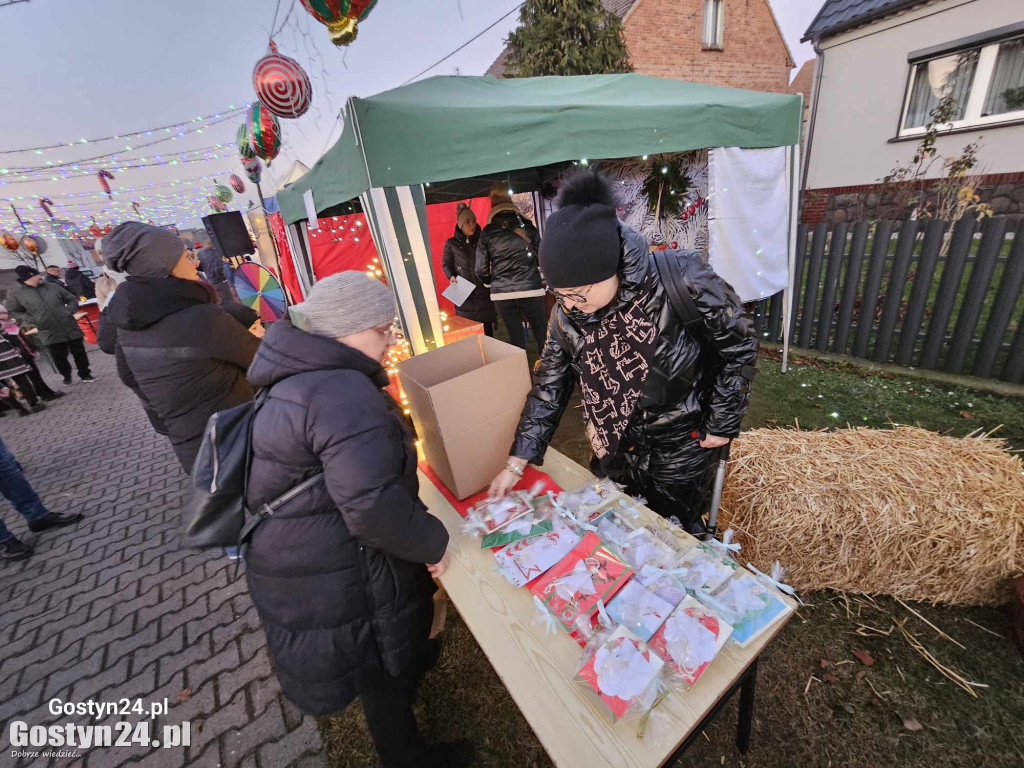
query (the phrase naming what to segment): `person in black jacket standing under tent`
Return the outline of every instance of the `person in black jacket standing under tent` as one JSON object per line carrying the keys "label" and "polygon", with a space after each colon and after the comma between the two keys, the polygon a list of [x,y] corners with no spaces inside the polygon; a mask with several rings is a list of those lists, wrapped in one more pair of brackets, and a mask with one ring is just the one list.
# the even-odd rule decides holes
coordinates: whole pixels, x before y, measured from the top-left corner
{"label": "person in black jacket standing under tent", "polygon": [[322,477],[256,527],[244,554],[250,594],[261,618],[275,670],[285,696],[314,717],[339,712],[360,695],[372,738],[385,768],[457,768],[471,764],[472,746],[464,742],[428,746],[418,731],[413,709],[418,681],[437,656],[437,644],[428,640],[433,614],[433,576],[442,576],[447,566],[448,532],[418,498],[417,462],[413,436],[396,402],[382,389],[389,383],[382,363],[388,348],[395,343],[395,304],[389,288],[361,272],[341,272],[318,281],[305,301],[269,328],[249,372],[250,382],[267,394],[256,415],[252,435],[252,462],[247,501],[255,510],[322,472]]}
{"label": "person in black jacket standing under tent", "polygon": [[527,462],[540,464],[577,381],[581,384],[586,431],[595,455],[590,465],[594,473],[625,485],[628,493],[645,497],[651,509],[665,517],[676,515],[691,533],[701,533],[711,451],[737,436],[747,405],[759,345],[752,326],[732,288],[705,265],[696,251],[669,252],[676,260],[700,321],[686,327],[676,314],[644,237],[617,220],[614,188],[603,175],[589,168],[564,181],[559,197],[559,209],[547,219],[540,260],[545,279],[558,301],[534,386],[522,414],[508,464],[491,485],[491,495],[504,495],[518,480]]}
{"label": "person in black jacket standing under tent", "polygon": [[537,261],[539,238],[537,230],[533,223],[521,215],[513,203],[507,187],[499,183],[490,191],[491,209],[477,247],[475,271],[479,281],[489,288],[491,298],[501,315],[513,343],[525,349],[527,339],[525,331],[521,331],[524,317],[532,330],[539,352],[543,349],[547,331],[545,292]]}
{"label": "person in black jacket standing under tent", "polygon": [[[457,210],[457,223],[453,236],[446,241],[443,254],[442,266],[446,276],[452,281],[458,276],[475,284],[474,290],[456,310],[457,315],[483,324],[486,336],[494,336],[494,325],[497,319],[494,305],[485,286],[475,272],[476,251],[480,237],[480,231],[475,214],[467,204],[459,203]],[[523,327],[520,321],[516,328]]]}
{"label": "person in black jacket standing under tent", "polygon": [[95,282],[85,273],[80,270],[73,262],[69,262],[69,265],[65,271],[64,277],[67,289],[74,295],[78,297],[83,297],[87,300],[96,298]]}
{"label": "person in black jacket standing under tent", "polygon": [[254,395],[245,375],[258,346],[258,340],[218,305],[214,289],[199,279],[197,263],[179,237],[161,228],[139,222],[124,222],[103,239],[104,261],[115,272],[126,272],[130,276],[114,293],[99,320],[99,345],[104,352],[115,355],[120,379],[137,394],[156,432],[167,436],[184,471],[190,474],[207,421],[213,413],[250,401]]}

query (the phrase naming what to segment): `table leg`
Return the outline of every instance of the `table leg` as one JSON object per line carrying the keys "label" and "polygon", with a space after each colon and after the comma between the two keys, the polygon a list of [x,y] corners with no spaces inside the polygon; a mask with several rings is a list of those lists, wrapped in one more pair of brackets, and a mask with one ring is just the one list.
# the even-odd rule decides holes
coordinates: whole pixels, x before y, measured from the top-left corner
{"label": "table leg", "polygon": [[756,658],[748,669],[743,681],[740,694],[738,731],[736,744],[741,754],[747,754],[750,744],[754,705],[758,661]]}

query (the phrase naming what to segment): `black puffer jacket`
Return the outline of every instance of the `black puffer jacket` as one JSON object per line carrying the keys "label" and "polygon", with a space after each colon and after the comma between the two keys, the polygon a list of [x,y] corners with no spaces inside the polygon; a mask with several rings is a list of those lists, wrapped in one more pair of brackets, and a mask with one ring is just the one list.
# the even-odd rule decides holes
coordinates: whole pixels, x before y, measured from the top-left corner
{"label": "black puffer jacket", "polygon": [[255,420],[253,442],[254,453],[248,500],[253,507],[274,499],[322,469],[326,480],[280,509],[256,530],[245,553],[248,586],[261,618],[282,691],[307,713],[321,715],[342,710],[357,694],[366,678],[383,670],[395,676],[409,667],[423,650],[432,619],[434,585],[424,564],[440,561],[448,544],[448,532],[419,500],[414,441],[395,402],[382,389],[388,382],[381,364],[334,340],[300,331],[283,318],[269,329],[249,373],[253,386],[273,388]]}
{"label": "black puffer jacket", "polygon": [[245,374],[259,344],[258,340],[216,304],[216,297],[206,284],[175,278],[129,278],[115,292],[100,318],[98,341],[103,352],[116,355],[118,372],[123,383],[134,391],[140,399],[155,429],[168,437],[183,468],[190,472],[206,425],[211,414],[250,401],[253,395]]}
{"label": "black puffer jacket", "polygon": [[472,282],[477,286],[461,306],[457,307],[456,314],[478,322],[496,322],[495,308],[486,287],[475,273],[475,264],[476,252],[481,233],[479,226],[473,236],[467,238],[460,228],[456,225],[454,235],[446,241],[443,254],[442,265],[445,275],[450,279],[456,275]]}
{"label": "black puffer jacket", "polygon": [[[545,295],[538,264],[539,235],[533,223],[512,209],[496,210],[482,232],[476,253],[476,274],[480,282],[489,287],[492,299],[510,299]],[[525,239],[517,233],[518,228],[526,235]]]}
{"label": "black puffer jacket", "polygon": [[65,278],[67,289],[77,297],[84,297],[87,299],[92,299],[96,298],[95,284],[91,278],[77,267],[67,267],[65,274]]}
{"label": "black puffer jacket", "polygon": [[[539,364],[536,382],[524,409],[511,453],[537,464],[541,461],[580,374],[581,326],[599,321],[616,308],[638,299],[644,312],[659,330],[655,354],[637,410],[621,442],[618,460],[607,473],[629,486],[671,494],[667,488],[675,477],[686,477],[699,470],[707,455],[688,434],[695,429],[723,437],[736,437],[749,400],[749,379],[757,354],[758,342],[752,326],[732,288],[703,263],[696,252],[675,252],[691,295],[704,320],[699,339],[684,328],[669,305],[646,240],[638,232],[620,224],[622,254],[619,269],[621,288],[614,302],[590,317],[574,310],[568,316],[559,305],[551,315],[548,340]],[[652,475],[662,488],[648,488]]]}

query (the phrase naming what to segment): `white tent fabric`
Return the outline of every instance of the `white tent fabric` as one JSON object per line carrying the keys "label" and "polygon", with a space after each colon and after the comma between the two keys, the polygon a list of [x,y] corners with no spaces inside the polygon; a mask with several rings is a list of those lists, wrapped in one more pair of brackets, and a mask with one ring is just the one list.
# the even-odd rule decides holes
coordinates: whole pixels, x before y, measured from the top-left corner
{"label": "white tent fabric", "polygon": [[760,300],[788,287],[789,191],[789,172],[785,147],[754,149],[728,147],[711,149],[709,168],[709,218],[710,264],[714,270],[731,284],[744,302]]}

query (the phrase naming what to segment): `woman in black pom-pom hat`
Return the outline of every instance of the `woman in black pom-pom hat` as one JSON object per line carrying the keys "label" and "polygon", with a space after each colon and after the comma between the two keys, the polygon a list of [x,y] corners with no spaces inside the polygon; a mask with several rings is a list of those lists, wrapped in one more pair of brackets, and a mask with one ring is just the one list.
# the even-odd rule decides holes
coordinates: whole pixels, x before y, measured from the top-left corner
{"label": "woman in black pom-pom hat", "polygon": [[646,238],[617,219],[614,187],[599,172],[588,168],[565,180],[559,193],[559,208],[547,221],[538,257],[547,288],[558,299],[533,388],[525,406],[506,468],[491,484],[491,495],[504,495],[514,486],[527,463],[540,464],[577,382],[581,385],[586,432],[594,452],[591,471],[625,485],[628,493],[645,496],[651,509],[666,517],[676,515],[692,533],[700,533],[713,451],[738,435],[747,406],[759,342],[734,290],[707,266],[696,251],[667,251],[674,279],[667,288]]}

